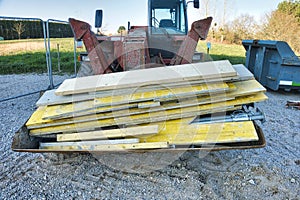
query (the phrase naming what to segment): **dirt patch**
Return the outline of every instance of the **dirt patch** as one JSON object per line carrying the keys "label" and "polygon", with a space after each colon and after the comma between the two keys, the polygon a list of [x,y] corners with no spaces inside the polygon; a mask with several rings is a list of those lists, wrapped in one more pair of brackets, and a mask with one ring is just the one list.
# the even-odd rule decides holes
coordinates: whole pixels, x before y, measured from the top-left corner
{"label": "dirt patch", "polygon": [[22,52],[28,52],[45,51],[45,46],[43,41],[38,42],[34,41],[35,42],[26,42],[10,43],[0,44],[0,56],[11,55],[13,55]]}

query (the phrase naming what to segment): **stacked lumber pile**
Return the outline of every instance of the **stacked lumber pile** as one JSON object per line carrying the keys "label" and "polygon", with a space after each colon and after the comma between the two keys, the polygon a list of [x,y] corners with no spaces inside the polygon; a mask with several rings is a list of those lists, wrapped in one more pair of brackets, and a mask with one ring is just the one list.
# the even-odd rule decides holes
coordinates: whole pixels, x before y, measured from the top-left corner
{"label": "stacked lumber pile", "polygon": [[229,111],[240,110],[243,105],[266,100],[265,89],[254,79],[252,74],[242,65],[233,66],[227,61],[211,62],[147,69],[71,79],[65,80],[58,89],[46,92],[37,103],[38,108],[33,114],[26,124],[31,136],[42,138],[45,142],[40,143],[40,149],[59,151],[114,151],[125,150],[175,148],[183,145],[187,146],[194,145],[232,143],[230,142],[257,141],[258,137],[252,121],[217,123],[202,124],[192,123],[196,116]]}

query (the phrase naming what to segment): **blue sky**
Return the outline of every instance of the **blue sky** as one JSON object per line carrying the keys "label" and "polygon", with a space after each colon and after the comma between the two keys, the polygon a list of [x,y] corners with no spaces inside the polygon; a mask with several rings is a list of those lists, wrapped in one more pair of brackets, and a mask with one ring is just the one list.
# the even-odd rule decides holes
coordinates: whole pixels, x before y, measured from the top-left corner
{"label": "blue sky", "polygon": [[[43,0],[0,0],[0,16],[19,17],[27,17],[40,18],[44,20],[51,19],[56,19],[66,21],[71,17],[86,21],[93,25],[94,23],[94,15],[96,9],[104,9],[103,29],[110,32],[116,32],[120,25],[127,26],[127,22],[130,21],[132,25],[147,25],[147,0],[88,0],[84,1],[74,0],[49,0],[51,1]],[[255,16],[257,20],[266,13],[276,9],[279,2],[284,0],[228,0],[227,16],[228,20],[232,19],[243,13],[246,13]],[[209,0],[210,4],[210,14],[217,20],[223,16],[223,0]],[[204,7],[202,4],[202,8],[198,11],[191,6],[189,6],[189,16],[190,22],[205,17]]]}

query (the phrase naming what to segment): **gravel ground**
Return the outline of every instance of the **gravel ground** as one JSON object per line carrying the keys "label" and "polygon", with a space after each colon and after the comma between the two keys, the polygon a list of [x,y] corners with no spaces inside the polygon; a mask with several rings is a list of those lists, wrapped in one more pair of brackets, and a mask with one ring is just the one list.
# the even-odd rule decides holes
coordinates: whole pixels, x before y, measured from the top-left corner
{"label": "gravel ground", "polygon": [[[163,168],[155,170],[149,169],[141,174],[141,166],[128,166],[123,162],[119,162],[118,155],[71,154],[67,155],[57,154],[44,154],[16,153],[11,150],[11,143],[13,135],[25,122],[35,109],[35,103],[38,99],[38,94],[0,103],[1,112],[0,135],[0,199],[300,199],[300,111],[284,108],[287,100],[300,100],[300,92],[266,92],[270,100],[257,104],[266,114],[267,122],[261,125],[267,141],[267,146],[262,149],[238,150],[224,151],[207,153],[187,152],[181,155],[171,154],[132,154],[122,154],[128,164],[139,159],[155,165],[158,158],[166,161]],[[6,98],[26,93],[44,89],[48,86],[48,80],[46,75],[9,75],[0,77],[0,99]],[[63,80],[67,76],[55,76],[55,84]]]}

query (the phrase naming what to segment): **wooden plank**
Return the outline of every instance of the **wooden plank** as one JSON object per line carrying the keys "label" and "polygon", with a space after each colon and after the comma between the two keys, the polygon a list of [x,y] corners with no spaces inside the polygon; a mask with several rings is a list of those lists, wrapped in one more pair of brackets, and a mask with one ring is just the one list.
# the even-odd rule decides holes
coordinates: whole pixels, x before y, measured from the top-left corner
{"label": "wooden plank", "polygon": [[157,101],[162,98],[169,98],[173,97],[177,99],[180,97],[193,96],[197,96],[207,94],[220,92],[224,92],[229,89],[228,85],[227,84],[222,82],[223,83],[209,84],[203,84],[195,86],[190,86],[175,88],[165,88],[161,90],[154,90],[146,92],[137,92],[129,94],[118,96],[112,96],[99,98],[95,98],[94,102],[94,106],[111,106],[123,104],[144,102],[156,100]]}
{"label": "wooden plank", "polygon": [[41,147],[44,149],[53,150],[84,150],[91,151],[95,150],[104,151],[119,151],[127,149],[144,149],[167,148],[171,145],[184,145],[188,146],[192,145],[215,144],[223,144],[237,142],[241,142],[258,141],[258,137],[254,126],[252,121],[240,122],[235,122],[221,123],[198,125],[200,124],[190,124],[183,120],[174,120],[160,123],[160,131],[157,135],[139,138],[143,143],[132,144],[114,145],[88,145],[83,142],[82,145],[62,145],[60,142],[55,145]]}
{"label": "wooden plank", "polygon": [[65,121],[64,124],[59,125],[53,124],[45,124],[41,125],[41,128],[30,129],[29,135],[34,136],[39,136],[52,134],[63,133],[83,132],[88,131],[93,131],[97,128],[101,128],[113,126],[131,126],[151,123],[169,120],[184,118],[195,118],[195,116],[200,115],[208,114],[214,112],[220,112],[230,110],[235,110],[241,107],[236,108],[233,106],[223,106],[219,107],[213,109],[201,110],[196,108],[192,109],[193,108],[186,109],[184,113],[181,113],[180,109],[170,110],[174,112],[173,113],[166,111],[169,113],[161,112],[149,113],[122,117],[114,119],[115,118],[103,119],[99,120],[95,119],[92,119],[88,121],[82,122]]}
{"label": "wooden plank", "polygon": [[73,115],[72,119],[68,119],[46,120],[42,119],[42,117],[47,110],[47,107],[41,107],[34,113],[26,124],[28,129],[33,129],[47,127],[51,126],[64,125],[72,123],[76,123],[92,121],[103,119],[126,117],[127,116],[142,114],[146,114],[156,112],[164,112],[168,110],[177,109],[181,109],[189,107],[214,103],[223,102],[235,99],[225,96],[221,96],[217,95],[212,98],[210,96],[199,98],[183,100],[178,102],[171,102],[163,104],[163,106],[152,108],[142,108],[144,109],[137,108],[133,108],[126,110],[120,110],[108,113],[98,112],[98,110],[93,111],[92,114],[88,115],[79,116]]}
{"label": "wooden plank", "polygon": [[45,92],[36,103],[37,106],[54,105],[70,103],[74,102],[78,102],[82,101],[91,100],[95,98],[95,95],[93,94],[81,94],[65,96],[59,96],[55,94],[55,91],[56,89],[52,90],[50,90]]}
{"label": "wooden plank", "polygon": [[[54,105],[62,104],[71,103],[89,100],[93,100],[95,98],[99,98],[103,97],[120,95],[137,93],[138,92],[146,92],[154,90],[161,90],[165,88],[183,87],[183,86],[177,83],[173,84],[173,83],[169,84],[165,84],[153,86],[148,86],[136,88],[123,89],[119,89],[103,91],[89,94],[78,94],[74,95],[62,96],[55,95],[55,90],[50,90],[45,92],[42,96],[37,102],[36,104],[37,106]],[[253,75],[244,65],[240,64],[238,65],[233,65],[233,67],[236,71],[238,75],[238,77],[235,81],[249,80],[254,79]],[[188,83],[191,85],[195,85],[196,84],[192,82]],[[200,82],[196,83],[200,85]]]}
{"label": "wooden plank", "polygon": [[190,124],[180,120],[175,120],[164,123],[158,123],[160,127],[158,134],[151,136],[139,137],[141,142],[148,142],[167,141],[171,145],[191,145],[212,144],[221,143],[242,142],[257,141],[258,137],[256,132],[255,127],[252,121],[238,122],[217,123],[209,124]]}
{"label": "wooden plank", "polygon": [[239,77],[239,81],[242,81],[254,79],[254,75],[242,64],[237,64],[239,65],[233,65],[233,67],[236,71]]}
{"label": "wooden plank", "polygon": [[116,73],[93,76],[70,79],[64,81],[55,92],[56,95],[65,95],[85,93],[103,90],[108,90],[117,88],[119,89],[124,88],[135,87],[143,85],[159,84],[166,83],[179,82],[183,82],[202,79],[202,80],[215,78],[221,82],[223,77],[235,77],[237,74],[232,66],[229,61],[214,61],[216,62],[211,62],[190,64],[155,68],[138,70],[134,71],[128,71]]}
{"label": "wooden plank", "polygon": [[176,88],[171,88],[162,90],[145,92],[139,92],[122,96],[114,96],[99,98],[97,98],[94,100],[87,101],[70,104],[51,106],[48,107],[47,111],[43,117],[43,119],[54,119],[65,118],[79,114],[83,115],[86,113],[92,113],[93,115],[95,109],[100,108],[99,110],[107,112],[111,110],[103,108],[109,106],[114,106],[131,103],[131,104],[143,102],[145,103],[149,103],[153,101],[161,101],[182,98],[193,97],[203,95],[218,93],[223,93],[228,90],[232,90],[235,89],[235,86],[228,87],[227,83],[215,83],[213,84],[205,84],[196,86],[192,86]]}
{"label": "wooden plank", "polygon": [[[111,111],[101,106],[104,104],[99,104],[95,105],[94,102],[90,102],[89,104],[77,103],[76,104],[64,105],[49,107],[43,116],[43,119],[51,119],[53,120],[86,115],[93,114],[103,113],[105,111]],[[238,96],[243,96],[265,91],[267,90],[259,83],[255,80],[251,80],[247,81],[243,81],[231,83],[226,84],[229,89],[225,89],[222,93],[220,89],[220,95],[215,94],[214,92],[210,94],[213,99],[219,99],[228,100]],[[194,99],[197,95],[190,96],[186,95],[187,96],[180,95],[180,93],[174,94],[176,96],[170,95],[169,97],[165,97],[167,93],[160,93],[160,91],[157,91],[157,97],[156,101],[169,101],[178,99],[182,98],[186,98],[190,97]],[[211,98],[204,97],[198,98],[199,106],[203,101],[208,102]],[[211,99],[211,104],[218,101]],[[107,99],[105,101],[109,102],[113,99]],[[212,87],[217,87],[215,86],[208,86],[209,88]],[[159,94],[164,94],[164,95],[159,96]],[[229,91],[226,94],[225,91]],[[116,108],[114,111],[118,111]],[[123,108],[119,110],[124,110]],[[182,102],[182,104],[186,102]],[[101,107],[98,109],[97,107]]]}
{"label": "wooden plank", "polygon": [[159,102],[146,102],[142,103],[138,103],[138,108],[140,109],[144,109],[151,108],[160,107],[161,105],[161,103]]}
{"label": "wooden plank", "polygon": [[116,125],[135,125],[162,121],[190,117],[202,114],[205,114],[217,112],[219,110],[224,110],[232,108],[236,106],[257,102],[266,100],[267,96],[262,93],[259,93],[254,95],[242,97],[238,97],[237,99],[225,102],[218,103],[212,104],[207,104],[199,106],[195,106],[184,108],[163,111],[134,115],[125,117],[115,118],[100,120],[94,119],[95,121],[86,122],[63,125],[30,130],[30,135],[43,135],[55,133],[66,132],[72,132],[88,130],[93,130],[94,128],[98,128]]}
{"label": "wooden plank", "polygon": [[129,137],[133,137],[149,135],[153,135],[158,133],[158,125],[153,125],[151,126],[142,126],[132,127],[120,129],[103,130],[99,131],[86,132],[67,134],[63,134],[57,135],[57,141],[61,142],[62,141],[79,141],[92,140],[101,139],[114,138]]}
{"label": "wooden plank", "polygon": [[118,111],[136,108],[138,108],[138,103],[127,104],[121,105],[100,107],[88,106],[81,106],[82,104],[77,103],[75,104],[60,105],[54,106],[47,106],[45,111],[42,117],[42,119],[47,120],[51,120],[62,119],[66,118],[82,116],[98,114],[99,113],[116,112]]}
{"label": "wooden plank", "polygon": [[[44,113],[48,112],[48,107],[43,107],[39,108],[31,117],[27,123],[28,128],[31,129],[46,127],[51,126],[61,125],[73,123],[77,123],[98,120],[102,119],[115,118],[152,112],[156,112],[174,109],[179,109],[194,106],[214,103],[227,101],[232,99],[236,97],[243,96],[265,91],[265,88],[261,86],[258,82],[254,80],[249,80],[251,81],[246,81],[233,83],[237,89],[227,94],[197,98],[182,100],[177,103],[167,103],[160,107],[153,108],[149,109],[143,109],[133,108],[125,110],[118,110],[111,113],[103,113],[103,108],[95,109],[90,113],[82,113],[87,116],[76,115],[76,113],[72,113],[71,115],[64,117],[74,117],[70,120],[54,120],[56,121],[48,120],[43,120],[42,116],[46,115]],[[59,107],[55,109],[60,112],[64,109]],[[47,123],[49,125],[43,125]]]}
{"label": "wooden plank", "polygon": [[45,143],[41,142],[40,144],[40,148],[52,147],[59,146],[82,146],[86,145],[90,146],[101,145],[105,145],[122,144],[132,144],[139,143],[139,139],[135,138],[131,139],[127,139],[111,140],[102,140],[92,141],[74,142],[57,142]]}
{"label": "wooden plank", "polygon": [[232,83],[236,88],[236,90],[232,90],[226,93],[227,96],[234,97],[232,96],[237,97],[253,94],[261,92],[266,92],[266,90],[258,81],[254,80],[249,80],[245,81],[242,81],[230,83],[228,83],[228,84],[230,88]]}
{"label": "wooden plank", "polygon": [[[116,88],[113,90],[107,90],[95,92],[80,94],[69,95],[63,96],[59,96],[55,94],[55,90],[52,90],[45,92],[36,104],[37,106],[54,105],[73,103],[83,101],[92,100],[96,98],[101,98],[105,97],[125,95],[129,94],[142,93],[153,91],[162,90],[168,88],[169,90],[180,87],[181,88],[195,86],[204,85],[209,84],[211,88],[215,83],[216,93],[218,89],[222,89],[220,85],[225,83],[213,80],[209,80],[193,81],[189,81],[182,83],[174,83],[154,85],[144,85],[132,88],[126,88],[120,89]],[[224,81],[238,81],[238,76],[234,78],[224,78],[223,82]]]}
{"label": "wooden plank", "polygon": [[239,77],[238,76],[238,75],[234,77],[223,78],[220,82],[220,80],[212,79],[200,80],[181,82],[165,83],[146,85],[142,85],[129,88],[124,88],[120,89],[116,88],[112,90],[102,91],[91,92],[87,94],[94,94],[96,98],[97,97],[102,97],[118,95],[130,94],[134,93],[138,93],[161,90],[168,88],[168,89],[181,88],[186,87],[197,86],[207,84],[213,84],[224,83],[233,81],[237,81]]}
{"label": "wooden plank", "polygon": [[65,146],[61,145],[61,146],[43,147],[42,149],[52,150],[61,151],[115,151],[134,150],[141,150],[158,149],[162,149],[169,148],[169,144],[166,142],[157,142],[153,143],[141,143],[129,144],[101,145],[83,145]]}

